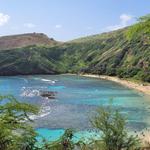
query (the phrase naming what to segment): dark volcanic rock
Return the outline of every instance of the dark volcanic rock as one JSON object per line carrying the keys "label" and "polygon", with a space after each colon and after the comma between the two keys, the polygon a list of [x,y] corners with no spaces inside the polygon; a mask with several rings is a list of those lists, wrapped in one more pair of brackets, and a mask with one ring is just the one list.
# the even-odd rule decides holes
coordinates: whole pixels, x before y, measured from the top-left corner
{"label": "dark volcanic rock", "polygon": [[46,98],[51,99],[55,99],[55,97],[57,93],[58,92],[48,91],[40,91],[40,96]]}

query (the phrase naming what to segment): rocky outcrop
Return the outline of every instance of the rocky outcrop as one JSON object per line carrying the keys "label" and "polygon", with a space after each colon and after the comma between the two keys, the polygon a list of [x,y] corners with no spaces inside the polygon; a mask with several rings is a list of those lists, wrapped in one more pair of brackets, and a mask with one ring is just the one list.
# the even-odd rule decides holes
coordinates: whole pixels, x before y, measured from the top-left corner
{"label": "rocky outcrop", "polygon": [[46,98],[51,99],[55,99],[55,97],[57,93],[58,92],[48,91],[40,91],[40,96]]}
{"label": "rocky outcrop", "polygon": [[50,38],[46,35],[42,33],[29,33],[27,34],[14,35],[10,36],[4,36],[0,37],[0,50],[4,50],[11,49],[19,48],[33,45],[42,46],[53,46],[57,44],[58,42],[56,41],[52,38]]}

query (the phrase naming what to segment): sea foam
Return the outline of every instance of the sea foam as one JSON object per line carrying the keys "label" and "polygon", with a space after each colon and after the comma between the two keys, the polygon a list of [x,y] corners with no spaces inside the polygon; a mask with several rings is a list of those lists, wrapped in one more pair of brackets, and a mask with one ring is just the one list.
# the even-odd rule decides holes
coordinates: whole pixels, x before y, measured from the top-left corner
{"label": "sea foam", "polygon": [[48,104],[44,103],[46,104],[42,104],[41,108],[38,114],[39,115],[30,115],[29,117],[31,120],[35,120],[41,118],[42,118],[50,114],[51,112],[51,107],[49,106],[45,106]]}

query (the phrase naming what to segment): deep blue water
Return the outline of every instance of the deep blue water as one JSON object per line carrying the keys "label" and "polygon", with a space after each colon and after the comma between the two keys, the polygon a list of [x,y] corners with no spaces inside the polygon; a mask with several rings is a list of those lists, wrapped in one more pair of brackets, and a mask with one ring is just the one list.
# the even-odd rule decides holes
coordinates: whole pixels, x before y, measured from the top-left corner
{"label": "deep blue water", "polygon": [[[128,119],[128,126],[129,130],[141,130],[145,128],[150,126],[150,97],[138,92],[127,88],[119,84],[110,81],[91,78],[75,76],[67,75],[59,75],[55,76],[47,75],[41,75],[39,76],[27,76],[5,77],[0,77],[0,94],[4,95],[9,94],[13,95],[21,101],[32,103],[41,106],[41,110],[38,116],[31,116],[31,118],[35,119],[35,127],[40,134],[47,138],[51,140],[56,139],[63,133],[64,129],[73,128],[78,131],[78,135],[80,135],[81,131],[85,134],[91,127],[89,120],[90,117],[97,107],[98,106],[105,106],[110,104],[110,99],[113,99],[113,106],[121,111]],[[46,91],[52,91],[57,92],[56,99],[50,100],[43,98],[39,96],[39,90]]]}

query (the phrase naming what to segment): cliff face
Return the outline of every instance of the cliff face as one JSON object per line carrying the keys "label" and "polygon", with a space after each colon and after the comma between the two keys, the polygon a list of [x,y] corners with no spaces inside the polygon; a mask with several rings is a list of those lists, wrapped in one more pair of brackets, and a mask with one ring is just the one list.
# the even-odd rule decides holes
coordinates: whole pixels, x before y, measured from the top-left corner
{"label": "cliff face", "polygon": [[[72,73],[76,73],[81,72],[86,73],[101,74],[108,75],[117,76],[125,78],[132,78],[144,81],[150,82],[150,27],[150,20],[147,21],[133,25],[133,26],[116,31],[87,37],[78,39],[64,43],[57,42],[52,39],[48,39],[44,34],[32,34],[31,39],[26,38],[31,34],[16,36],[14,36],[14,39],[9,37],[3,37],[4,43],[0,44],[0,49],[4,49],[0,51],[0,75],[7,75],[30,74],[45,74]],[[9,39],[11,44],[7,45],[4,44]],[[18,44],[13,45],[14,41],[17,41]],[[24,41],[23,39],[27,39]],[[6,38],[6,41],[4,39]]]}

